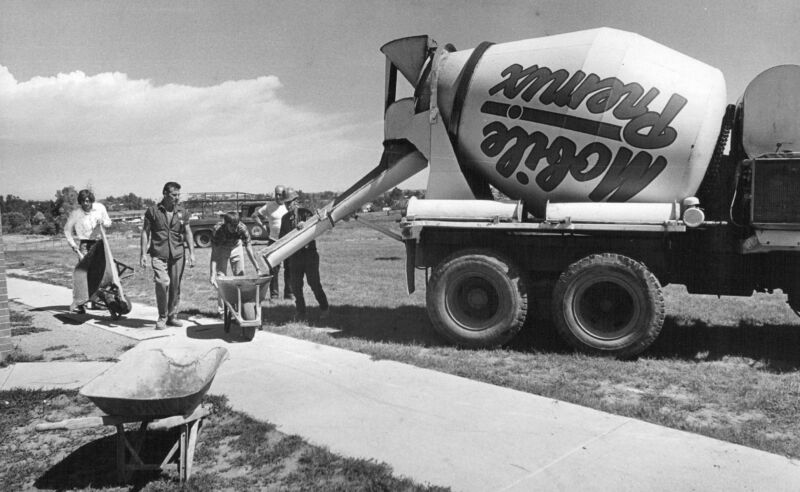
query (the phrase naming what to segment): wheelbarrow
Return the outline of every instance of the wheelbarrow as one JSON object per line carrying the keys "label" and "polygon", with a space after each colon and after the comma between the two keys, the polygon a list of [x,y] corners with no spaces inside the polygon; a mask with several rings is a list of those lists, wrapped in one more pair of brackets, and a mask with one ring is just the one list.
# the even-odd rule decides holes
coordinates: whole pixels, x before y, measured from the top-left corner
{"label": "wheelbarrow", "polygon": [[226,333],[230,332],[231,325],[235,323],[242,328],[242,337],[248,341],[254,338],[256,329],[260,328],[262,323],[261,302],[264,301],[269,290],[269,283],[273,275],[265,275],[227,276],[217,276],[217,289],[224,306],[224,329]]}
{"label": "wheelbarrow", "polygon": [[[171,461],[176,452],[180,452],[177,462],[181,483],[190,478],[195,448],[203,420],[211,411],[200,402],[209,389],[219,367],[228,358],[228,351],[224,347],[203,348],[185,347],[181,348],[134,349],[124,356],[122,360],[81,388],[80,392],[107,414],[102,416],[69,419],[58,422],[37,424],[36,430],[43,431],[62,429],[69,430],[109,425],[116,427],[116,447],[117,471],[120,482],[126,482],[133,470],[159,470]],[[167,430],[179,427],[179,437],[160,464],[145,464],[140,455],[147,430]],[[124,424],[137,422],[141,424],[136,436],[127,437]]]}
{"label": "wheelbarrow", "polygon": [[76,266],[76,274],[81,278],[85,278],[85,283],[82,287],[88,295],[88,300],[107,309],[113,319],[117,319],[131,311],[131,303],[125,295],[121,280],[133,276],[133,268],[114,259],[104,228],[100,226],[101,239],[97,240],[90,248],[87,253]]}

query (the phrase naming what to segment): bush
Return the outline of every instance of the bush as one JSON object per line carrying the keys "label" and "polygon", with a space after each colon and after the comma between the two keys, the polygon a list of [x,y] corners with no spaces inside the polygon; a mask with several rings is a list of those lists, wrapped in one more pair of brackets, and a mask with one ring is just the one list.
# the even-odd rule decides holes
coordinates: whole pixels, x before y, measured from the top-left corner
{"label": "bush", "polygon": [[32,231],[34,234],[47,235],[54,235],[58,233],[56,223],[49,221],[47,221],[40,224],[36,225],[32,227]]}
{"label": "bush", "polygon": [[5,230],[8,226],[8,232],[15,233],[26,233],[30,232],[31,225],[26,216],[19,212],[10,212],[2,215],[3,229]]}

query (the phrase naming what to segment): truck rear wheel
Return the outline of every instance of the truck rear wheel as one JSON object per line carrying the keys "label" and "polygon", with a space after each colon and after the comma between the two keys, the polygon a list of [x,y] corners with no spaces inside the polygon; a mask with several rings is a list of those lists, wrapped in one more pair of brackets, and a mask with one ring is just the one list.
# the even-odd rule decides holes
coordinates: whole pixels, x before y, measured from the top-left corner
{"label": "truck rear wheel", "polygon": [[664,321],[664,302],[659,281],[644,265],[628,257],[615,254],[601,254],[588,256],[570,265],[557,281],[553,296],[553,316],[557,330],[567,343],[584,352],[625,358],[634,356],[645,350],[656,338],[660,332]]}
{"label": "truck rear wheel", "polygon": [[194,233],[194,241],[197,247],[201,248],[210,247],[212,240],[212,236],[211,231],[206,230],[202,230]]}
{"label": "truck rear wheel", "polygon": [[484,250],[468,250],[451,255],[434,268],[427,290],[426,299],[428,313],[435,330],[451,342],[470,348],[487,348],[499,346],[511,340],[521,329],[525,321],[527,310],[527,287],[525,278],[512,262],[490,251]]}

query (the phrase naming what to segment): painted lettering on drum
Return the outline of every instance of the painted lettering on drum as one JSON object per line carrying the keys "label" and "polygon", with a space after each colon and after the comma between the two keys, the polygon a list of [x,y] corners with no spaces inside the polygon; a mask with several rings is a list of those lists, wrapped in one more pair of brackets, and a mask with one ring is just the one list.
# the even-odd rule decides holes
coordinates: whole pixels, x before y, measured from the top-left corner
{"label": "painted lettering on drum", "polygon": [[[650,150],[667,147],[676,140],[678,133],[670,124],[687,103],[687,99],[678,94],[672,94],[661,112],[651,111],[649,106],[661,92],[655,86],[647,90],[638,83],[624,83],[616,77],[601,78],[596,74],[578,70],[571,74],[565,68],[553,71],[547,67],[535,65],[525,68],[518,64],[511,64],[500,72],[502,81],[488,89],[488,96],[500,96],[509,99],[509,103],[493,100],[483,101],[480,111],[484,114],[521,122],[515,125],[496,120],[487,122],[482,131],[484,138],[479,147],[488,158],[497,158],[493,169],[504,178],[514,177],[519,184],[528,185],[531,179],[524,170],[538,171],[533,180],[542,191],[551,192],[560,186],[567,174],[580,183],[599,179],[598,184],[587,195],[591,201],[627,202],[644,189],[666,169],[668,162],[664,156],[651,154]],[[538,103],[576,110],[582,105],[592,114],[610,113],[625,124],[620,125],[584,117],[519,104],[520,100],[530,103],[538,95]],[[593,136],[598,139],[580,147],[574,140],[560,133],[566,130]],[[554,138],[548,134],[548,126],[557,129],[560,134]],[[600,140],[608,140],[611,147]],[[526,123],[534,124],[528,129]]]}
{"label": "painted lettering on drum", "polygon": [[[678,94],[672,94],[662,112],[651,111],[648,106],[661,92],[653,86],[645,94],[643,86],[635,82],[626,84],[615,77],[601,78],[596,74],[578,70],[572,75],[565,69],[554,70],[536,65],[525,68],[518,64],[512,64],[500,72],[503,80],[489,89],[489,95],[500,93],[508,99],[512,100],[519,96],[523,101],[530,102],[538,93],[540,102],[544,105],[554,105],[575,110],[584,103],[588,111],[594,114],[600,114],[610,111],[616,119],[628,121],[623,128],[624,139],[631,146],[643,149],[654,149],[666,147],[675,141],[678,132],[670,124],[688,102],[686,98]],[[557,120],[552,123],[545,121],[541,123],[558,125],[561,121]]]}

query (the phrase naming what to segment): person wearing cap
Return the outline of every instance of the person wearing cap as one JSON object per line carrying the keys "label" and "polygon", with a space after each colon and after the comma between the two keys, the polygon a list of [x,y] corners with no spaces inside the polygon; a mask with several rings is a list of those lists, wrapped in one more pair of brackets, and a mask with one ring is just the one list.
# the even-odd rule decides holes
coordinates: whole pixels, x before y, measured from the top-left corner
{"label": "person wearing cap", "polygon": [[[245,225],[241,223],[239,214],[233,211],[223,214],[223,222],[215,226],[212,238],[212,248],[210,260],[210,283],[217,288],[217,275],[227,275],[229,262],[231,267],[231,273],[236,276],[241,276],[245,274],[242,256],[242,248],[244,247],[257,273],[261,274],[261,270],[253,251],[250,235]],[[218,311],[221,315],[224,311],[224,305],[221,297],[218,301]]]}
{"label": "person wearing cap", "polygon": [[[286,214],[287,210],[284,204],[285,187],[281,185],[277,185],[274,190],[274,200],[267,203],[256,211],[254,218],[256,223],[267,230],[269,238],[267,243],[270,245],[277,241],[280,236],[281,219]],[[273,276],[270,282],[270,298],[274,300],[278,298],[280,293],[279,284],[279,273],[282,265],[278,264],[270,272]],[[292,299],[292,294],[290,282],[289,269],[285,265],[284,272],[284,299]],[[262,219],[266,220],[266,226],[262,221]]]}
{"label": "person wearing cap", "polygon": [[89,295],[85,268],[78,268],[85,255],[97,240],[92,237],[99,224],[108,228],[112,223],[104,206],[100,203],[95,203],[95,196],[91,190],[83,189],[78,192],[78,203],[80,207],[72,211],[69,216],[64,228],[64,234],[69,245],[78,257],[79,262],[73,273],[73,300],[69,311],[81,314],[85,313],[85,305],[89,300]]}
{"label": "person wearing cap", "polygon": [[[326,318],[329,313],[329,306],[327,298],[320,281],[319,266],[319,258],[315,241],[311,241],[302,248],[286,259],[290,274],[291,285],[295,300],[296,312],[299,317],[304,317],[306,313],[306,306],[303,291],[303,278],[304,276],[320,307],[320,318]],[[287,188],[284,202],[287,208],[287,212],[282,218],[279,237],[283,237],[296,229],[302,229],[306,220],[313,216],[313,212],[305,208],[300,208],[297,203],[299,196],[293,189]]]}

